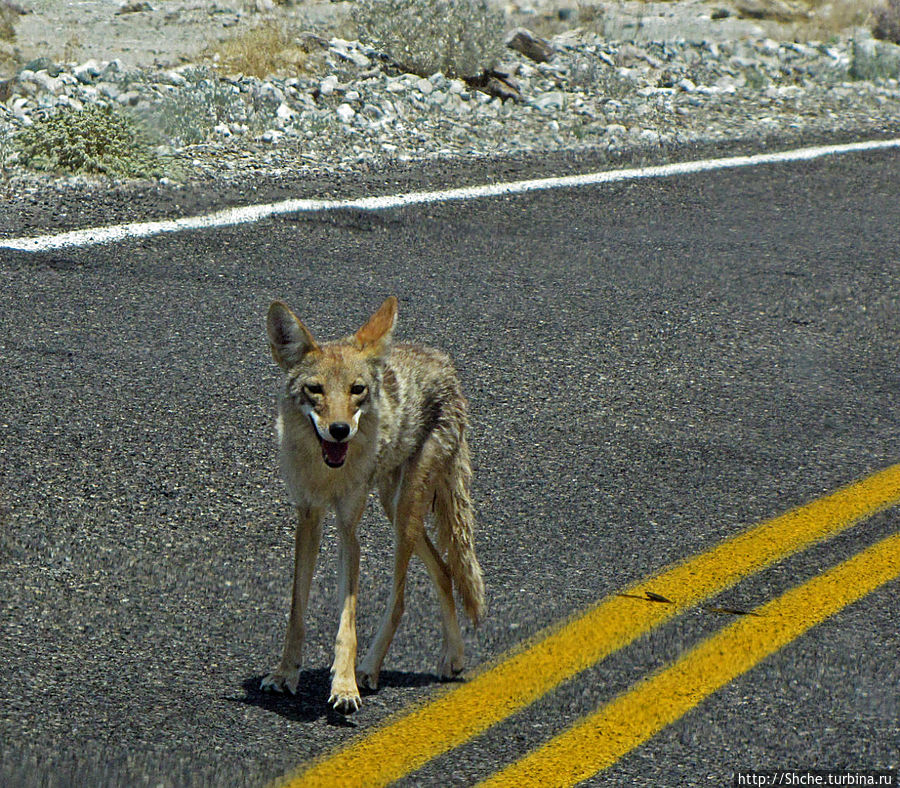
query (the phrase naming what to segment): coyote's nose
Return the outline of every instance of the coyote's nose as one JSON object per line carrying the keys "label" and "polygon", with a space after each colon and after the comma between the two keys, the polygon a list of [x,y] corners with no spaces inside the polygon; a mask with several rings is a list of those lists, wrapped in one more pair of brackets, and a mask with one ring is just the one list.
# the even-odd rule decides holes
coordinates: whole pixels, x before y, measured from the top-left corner
{"label": "coyote's nose", "polygon": [[350,427],[347,423],[339,422],[335,422],[330,425],[329,432],[336,441],[344,441],[350,433]]}

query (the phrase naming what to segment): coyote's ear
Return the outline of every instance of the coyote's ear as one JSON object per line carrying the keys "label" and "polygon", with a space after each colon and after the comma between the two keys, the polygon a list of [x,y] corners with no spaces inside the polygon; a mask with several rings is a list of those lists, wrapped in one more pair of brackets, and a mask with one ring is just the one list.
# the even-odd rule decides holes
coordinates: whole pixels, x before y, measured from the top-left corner
{"label": "coyote's ear", "polygon": [[365,325],[356,332],[355,337],[363,349],[369,350],[378,355],[386,355],[390,348],[391,335],[397,319],[398,303],[396,297],[390,295],[372,316]]}
{"label": "coyote's ear", "polygon": [[270,306],[267,317],[267,332],[273,357],[278,364],[286,371],[297,365],[308,352],[318,349],[318,345],[308,330],[283,302],[275,301]]}

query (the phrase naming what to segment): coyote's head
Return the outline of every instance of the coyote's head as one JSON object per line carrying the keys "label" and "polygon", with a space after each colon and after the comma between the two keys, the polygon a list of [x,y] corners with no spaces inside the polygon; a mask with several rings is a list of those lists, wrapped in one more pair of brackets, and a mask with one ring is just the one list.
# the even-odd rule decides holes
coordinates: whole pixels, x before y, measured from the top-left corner
{"label": "coyote's head", "polygon": [[335,342],[318,344],[309,331],[284,303],[277,301],[270,306],[267,318],[267,329],[272,355],[288,376],[286,394],[290,405],[309,420],[311,428],[321,443],[324,462],[333,469],[342,466],[347,456],[349,442],[357,433],[360,419],[373,408],[380,389],[381,372],[390,352],[391,336],[397,317],[398,301],[391,295],[357,333]]}

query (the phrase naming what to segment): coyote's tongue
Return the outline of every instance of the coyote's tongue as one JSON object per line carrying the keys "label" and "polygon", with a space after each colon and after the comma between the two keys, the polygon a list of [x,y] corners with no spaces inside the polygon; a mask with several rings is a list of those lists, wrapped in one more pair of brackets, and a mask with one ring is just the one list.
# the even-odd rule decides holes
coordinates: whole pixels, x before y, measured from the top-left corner
{"label": "coyote's tongue", "polygon": [[323,456],[325,463],[332,467],[339,467],[345,462],[349,444],[345,443],[333,442],[322,440]]}

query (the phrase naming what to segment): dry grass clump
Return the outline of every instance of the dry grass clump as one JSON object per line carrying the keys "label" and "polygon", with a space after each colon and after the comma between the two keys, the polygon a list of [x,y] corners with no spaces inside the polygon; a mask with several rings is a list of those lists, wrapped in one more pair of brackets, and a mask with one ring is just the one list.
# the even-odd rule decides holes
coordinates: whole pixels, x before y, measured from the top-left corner
{"label": "dry grass clump", "polygon": [[6,0],[0,0],[0,41],[13,41],[15,38],[15,31],[14,26],[21,11],[18,6]]}
{"label": "dry grass clump", "polygon": [[260,78],[275,75],[290,75],[302,72],[307,65],[308,55],[299,43],[293,30],[287,24],[274,20],[267,20],[248,30],[207,49],[204,55],[220,73],[239,73]]}

